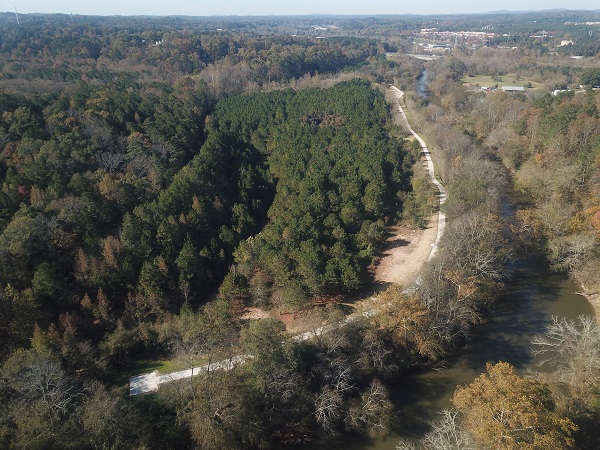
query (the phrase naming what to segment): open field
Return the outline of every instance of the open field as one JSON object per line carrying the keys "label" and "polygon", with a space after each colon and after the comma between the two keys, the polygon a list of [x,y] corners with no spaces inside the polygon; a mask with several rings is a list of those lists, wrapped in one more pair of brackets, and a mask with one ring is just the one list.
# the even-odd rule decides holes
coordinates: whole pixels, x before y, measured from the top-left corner
{"label": "open field", "polygon": [[467,76],[463,77],[461,81],[464,83],[469,83],[472,85],[486,86],[487,87],[498,85],[498,87],[507,86],[523,86],[529,88],[529,82],[531,85],[531,89],[538,89],[542,87],[541,83],[535,82],[528,79],[517,79],[516,75],[508,74],[493,78],[490,76],[485,75]]}

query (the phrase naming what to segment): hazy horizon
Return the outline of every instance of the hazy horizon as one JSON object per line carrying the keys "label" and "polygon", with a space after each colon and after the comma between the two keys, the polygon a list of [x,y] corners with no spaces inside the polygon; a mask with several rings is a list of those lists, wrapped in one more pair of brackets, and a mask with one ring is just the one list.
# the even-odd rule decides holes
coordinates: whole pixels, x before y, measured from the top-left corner
{"label": "hazy horizon", "polygon": [[527,7],[523,7],[523,2],[518,0],[506,0],[501,7],[493,8],[490,4],[468,0],[458,0],[451,3],[446,1],[434,0],[424,3],[403,4],[396,1],[386,0],[373,0],[369,2],[354,0],[333,0],[325,1],[311,0],[295,3],[288,3],[272,0],[257,1],[252,3],[240,0],[230,0],[222,3],[187,0],[172,0],[168,2],[143,2],[139,0],[131,0],[127,2],[112,0],[92,0],[83,2],[71,0],[56,0],[52,2],[41,0],[17,1],[1,1],[4,12],[14,12],[15,8],[21,13],[57,13],[91,15],[141,15],[164,16],[180,15],[193,16],[244,16],[295,15],[391,15],[414,14],[420,15],[443,14],[475,14],[498,11],[522,12],[527,11],[545,11],[554,9],[583,10],[598,10],[600,6],[593,0],[575,0],[566,5],[564,0],[535,0],[527,2]]}

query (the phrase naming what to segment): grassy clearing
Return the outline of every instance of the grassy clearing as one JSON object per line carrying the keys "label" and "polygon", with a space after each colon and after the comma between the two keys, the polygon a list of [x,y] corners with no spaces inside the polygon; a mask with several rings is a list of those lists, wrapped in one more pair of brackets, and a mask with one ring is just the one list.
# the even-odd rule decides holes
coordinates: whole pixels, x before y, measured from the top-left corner
{"label": "grassy clearing", "polygon": [[517,79],[517,75],[509,74],[497,77],[493,80],[492,76],[480,75],[463,77],[461,81],[464,83],[469,83],[473,85],[486,86],[488,87],[498,85],[498,87],[507,86],[521,86],[528,87],[531,83],[531,89],[540,89],[541,84],[528,79]]}

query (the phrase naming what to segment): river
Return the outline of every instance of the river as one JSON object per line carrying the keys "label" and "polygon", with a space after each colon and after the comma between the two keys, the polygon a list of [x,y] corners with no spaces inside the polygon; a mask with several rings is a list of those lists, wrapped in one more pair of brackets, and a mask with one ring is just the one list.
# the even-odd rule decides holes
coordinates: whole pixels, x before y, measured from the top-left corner
{"label": "river", "polygon": [[427,69],[425,69],[420,76],[417,81],[417,94],[425,100],[429,100],[429,95],[430,93],[428,89],[428,73]]}
{"label": "river", "polygon": [[334,442],[310,447],[321,450],[393,450],[400,437],[411,438],[421,438],[427,430],[427,422],[435,418],[440,410],[451,406],[450,399],[457,385],[469,384],[484,371],[486,362],[506,361],[515,366],[520,374],[525,374],[529,371],[548,370],[538,365],[539,361],[531,352],[531,339],[542,332],[553,316],[575,319],[580,315],[594,315],[590,302],[575,293],[578,287],[563,276],[550,273],[542,260],[533,258],[519,267],[487,322],[476,330],[467,344],[457,355],[447,361],[442,371],[422,370],[412,372],[390,387],[397,414],[392,434],[383,439]]}
{"label": "river", "polygon": [[[395,407],[396,415],[392,433],[384,438],[374,440],[364,439],[343,440],[314,445],[309,448],[323,450],[393,450],[401,437],[415,439],[422,437],[428,430],[428,422],[436,418],[440,410],[451,407],[450,400],[457,386],[471,383],[478,375],[485,371],[487,362],[505,361],[515,366],[519,374],[523,375],[531,371],[545,371],[551,368],[539,367],[539,359],[531,353],[531,341],[534,336],[542,333],[554,316],[573,320],[582,315],[595,315],[592,306],[583,296],[575,294],[578,287],[564,276],[550,272],[543,258],[531,257],[514,266],[514,275],[508,283],[487,321],[474,331],[469,341],[457,354],[446,361],[444,370],[421,369],[413,371],[389,387]],[[427,70],[418,80],[418,93],[425,98],[431,98],[427,88]],[[512,214],[512,207],[502,214]]]}

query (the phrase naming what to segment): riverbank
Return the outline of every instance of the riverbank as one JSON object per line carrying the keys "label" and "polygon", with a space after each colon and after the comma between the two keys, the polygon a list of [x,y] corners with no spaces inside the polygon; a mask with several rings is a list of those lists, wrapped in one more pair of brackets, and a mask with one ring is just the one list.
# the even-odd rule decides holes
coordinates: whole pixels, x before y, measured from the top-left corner
{"label": "riverbank", "polygon": [[[575,292],[584,297],[589,302],[593,309],[595,314],[596,321],[600,324],[600,293],[591,293],[587,292],[583,286],[579,285],[582,289],[582,291]],[[573,283],[579,284],[575,279]]]}

